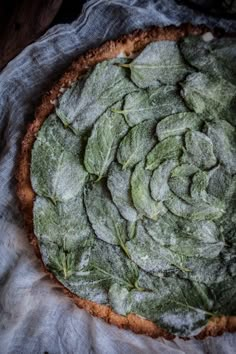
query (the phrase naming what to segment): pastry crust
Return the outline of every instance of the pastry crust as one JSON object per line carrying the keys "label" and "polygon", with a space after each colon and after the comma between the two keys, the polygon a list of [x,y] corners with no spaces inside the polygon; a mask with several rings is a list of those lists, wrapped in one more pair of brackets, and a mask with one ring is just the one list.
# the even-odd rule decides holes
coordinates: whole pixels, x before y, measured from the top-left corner
{"label": "pastry crust", "polygon": [[[18,166],[16,175],[17,181],[17,194],[20,201],[20,205],[24,218],[30,242],[34,248],[37,256],[41,261],[43,269],[48,275],[60,288],[66,296],[70,297],[77,306],[84,309],[93,315],[103,319],[107,322],[121,328],[129,329],[136,333],[143,334],[156,338],[161,337],[169,340],[176,337],[148,320],[144,319],[134,314],[123,316],[117,314],[108,306],[104,305],[100,305],[91,301],[83,299],[71,292],[62,285],[51,272],[46,269],[42,260],[39,247],[38,242],[33,230],[33,205],[35,194],[32,188],[30,178],[31,151],[38,132],[44,121],[55,107],[55,102],[62,93],[64,88],[67,88],[90,68],[99,62],[116,57],[121,54],[130,55],[143,49],[149,43],[153,41],[166,40],[177,40],[188,35],[199,35],[209,31],[206,27],[202,26],[195,27],[191,25],[188,24],[178,27],[171,26],[162,28],[155,27],[145,30],[136,30],[131,34],[123,36],[117,40],[106,42],[98,48],[90,50],[72,63],[72,64],[59,80],[42,98],[41,103],[36,110],[34,119],[27,129],[27,131],[21,145],[21,149],[18,161]],[[223,334],[226,331],[231,332],[236,331],[236,316],[227,317],[224,316],[211,319],[208,324],[195,338],[202,339],[208,336],[215,336]],[[221,31],[213,31],[216,36],[221,34]]]}

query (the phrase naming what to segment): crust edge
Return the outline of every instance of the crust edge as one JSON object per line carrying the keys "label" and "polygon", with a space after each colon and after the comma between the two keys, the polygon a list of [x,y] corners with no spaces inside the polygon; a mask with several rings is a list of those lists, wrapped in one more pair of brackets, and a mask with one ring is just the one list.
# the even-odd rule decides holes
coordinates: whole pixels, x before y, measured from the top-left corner
{"label": "crust edge", "polygon": [[[178,40],[183,37],[189,35],[200,35],[210,30],[204,26],[199,26],[195,27],[189,24],[185,24],[179,27],[171,26],[162,28],[158,27],[153,27],[146,30],[137,30],[130,34],[125,35],[114,41],[107,41],[98,48],[89,50],[88,52],[80,56],[75,60],[64,74],[42,98],[41,103],[36,109],[34,119],[29,125],[22,141],[18,161],[16,174],[17,184],[16,192],[20,203],[20,209],[22,211],[29,240],[41,262],[42,269],[62,291],[67,296],[79,307],[84,309],[92,315],[103,319],[108,323],[115,325],[120,328],[129,329],[138,334],[143,334],[155,338],[161,337],[170,340],[176,337],[148,320],[143,319],[133,313],[126,316],[119,315],[112,311],[111,307],[104,305],[100,305],[91,301],[83,299],[71,292],[60,283],[52,273],[47,270],[42,260],[37,239],[33,231],[33,204],[35,196],[30,181],[30,172],[31,150],[39,130],[44,121],[53,110],[56,101],[62,93],[62,88],[68,87],[91,67],[101,61],[113,58],[121,53],[129,55],[140,50],[152,41],[165,40]],[[236,316],[222,316],[212,318],[207,325],[195,338],[198,339],[203,339],[209,336],[216,336],[221,335],[225,332],[236,332]],[[220,29],[213,32],[217,36],[223,33]]]}

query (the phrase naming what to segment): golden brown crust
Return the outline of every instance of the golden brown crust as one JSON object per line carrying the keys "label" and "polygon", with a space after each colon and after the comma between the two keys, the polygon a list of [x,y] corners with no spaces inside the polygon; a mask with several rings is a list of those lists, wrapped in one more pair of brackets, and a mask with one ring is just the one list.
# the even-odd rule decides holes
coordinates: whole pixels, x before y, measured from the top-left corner
{"label": "golden brown crust", "polygon": [[[65,288],[45,267],[41,258],[40,252],[37,239],[33,231],[33,203],[35,195],[31,187],[30,175],[31,150],[39,129],[49,114],[53,111],[55,101],[61,94],[63,88],[69,86],[91,67],[103,60],[114,58],[122,52],[129,55],[141,50],[149,43],[153,41],[166,40],[177,40],[189,34],[203,34],[209,30],[202,26],[194,27],[190,25],[183,25],[177,28],[173,26],[162,28],[154,27],[147,30],[137,30],[131,34],[123,36],[119,39],[115,41],[108,41],[98,48],[90,50],[73,62],[69,68],[51,90],[44,95],[41,103],[36,110],[34,120],[29,126],[22,142],[17,173],[17,191],[25,221],[29,235],[29,239],[35,250],[36,254],[42,262],[42,266],[44,270],[50,277],[60,287],[64,294],[71,298],[77,306],[86,310],[93,315],[102,318],[107,322],[121,328],[129,329],[136,333],[143,334],[156,338],[163,337],[166,339],[172,339],[175,337],[150,321],[141,318],[134,314],[129,314],[127,317],[119,315],[112,311],[110,307],[82,299]],[[219,335],[226,331],[236,331],[236,317],[227,317],[223,316],[211,319],[206,327],[196,338],[202,339],[208,336],[214,336]]]}

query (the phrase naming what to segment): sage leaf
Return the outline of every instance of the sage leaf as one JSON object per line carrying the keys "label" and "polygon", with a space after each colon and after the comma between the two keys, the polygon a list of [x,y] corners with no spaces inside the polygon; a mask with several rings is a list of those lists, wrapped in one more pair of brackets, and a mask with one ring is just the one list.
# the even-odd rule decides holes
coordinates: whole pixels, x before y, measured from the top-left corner
{"label": "sage leaf", "polygon": [[131,176],[131,170],[123,170],[121,166],[117,163],[113,162],[110,167],[107,181],[107,185],[111,194],[112,199],[119,211],[123,217],[125,219],[132,222],[136,221],[138,217],[136,209],[135,209],[132,201],[130,184]]}
{"label": "sage leaf", "polygon": [[64,250],[72,252],[78,248],[81,245],[90,237],[92,237],[93,233],[88,221],[81,195],[78,195],[75,199],[71,199],[67,202],[54,204],[49,200],[45,198],[37,196],[35,201],[33,210],[34,216],[34,230],[36,235],[40,242],[42,242],[50,248],[52,243],[54,243],[63,248]]}
{"label": "sage leaf", "polygon": [[150,170],[154,170],[155,169],[163,162],[167,160],[174,159],[178,160],[180,157],[182,153],[183,144],[182,143],[182,138],[178,136],[174,136],[176,137],[170,137],[156,144],[156,145],[147,156],[146,169]]}
{"label": "sage leaf", "polygon": [[[122,296],[120,299],[116,295],[116,306],[123,310],[123,314],[135,313],[144,318],[150,319],[159,326],[166,329],[175,335],[186,336],[190,336],[198,334],[212,316],[213,304],[214,299],[208,288],[204,285],[199,283],[172,277],[162,278],[148,276],[152,279],[148,283],[152,283],[154,287],[154,291],[144,291],[140,292],[135,289],[127,293],[123,289],[116,287],[117,292],[121,290]],[[120,304],[117,306],[117,301]],[[115,288],[113,292],[115,295]]]}
{"label": "sage leaf", "polygon": [[76,277],[70,281],[70,285],[74,292],[81,297],[104,304],[109,303],[108,293],[113,284],[117,284],[125,287],[128,289],[134,288],[139,275],[138,267],[128,259],[118,247],[99,240],[98,239],[90,249],[86,257],[86,263],[83,259],[82,266],[79,267]]}
{"label": "sage leaf", "polygon": [[166,247],[173,252],[186,257],[199,257],[214,258],[218,256],[224,245],[220,237],[217,227],[213,221],[200,221],[182,220],[168,212],[156,221],[145,219],[143,221],[143,225],[146,231],[153,239],[164,247]]}
{"label": "sage leaf", "polygon": [[138,86],[142,88],[153,86],[159,86],[160,83],[167,84],[174,84],[183,79],[191,70],[184,62],[181,55],[176,42],[172,41],[159,41],[151,43],[129,64],[125,64],[122,66],[129,68],[131,71],[131,78],[134,83]]}
{"label": "sage leaf", "polygon": [[218,165],[218,166],[209,172],[209,176],[208,178],[209,180],[207,188],[207,193],[214,196],[215,197],[221,199],[225,199],[223,198],[227,197],[227,193],[232,185],[232,180],[231,176],[226,170],[224,166],[220,165]]}
{"label": "sage leaf", "polygon": [[208,185],[208,173],[207,173],[204,171],[198,171],[193,177],[191,187],[191,196],[192,198],[197,200],[199,199],[206,200],[207,198],[207,194],[206,190]]}
{"label": "sage leaf", "polygon": [[156,219],[161,214],[165,213],[165,209],[162,202],[158,202],[152,199],[150,192],[149,185],[151,177],[151,172],[146,170],[145,170],[143,162],[136,165],[131,177],[131,193],[133,202],[135,207],[140,215],[144,215],[152,219]]}
{"label": "sage leaf", "polygon": [[75,135],[71,130],[64,127],[63,124],[56,114],[50,114],[44,122],[40,130],[40,137],[41,141],[44,141],[46,145],[49,140],[51,144],[58,143],[62,145],[66,151],[78,156],[81,157],[83,151],[84,145],[84,137],[82,136]]}
{"label": "sage leaf", "polygon": [[231,82],[231,83],[236,84],[236,43],[235,38],[219,38],[213,39],[209,42],[204,41],[204,39],[200,36],[190,36],[183,39],[180,44],[180,48],[183,55],[187,62],[202,72],[211,74],[212,76],[216,76],[224,79]]}
{"label": "sage leaf", "polygon": [[[99,180],[106,175],[109,167],[115,156],[117,147],[120,140],[125,134],[128,129],[128,127],[122,115],[115,113],[109,108],[95,123],[85,149],[84,162],[85,167],[88,172],[97,176]],[[112,107],[120,107],[120,104],[117,104]]]}
{"label": "sage leaf", "polygon": [[173,169],[171,172],[171,175],[168,182],[169,187],[174,194],[183,200],[191,204],[192,202],[191,198],[190,191],[192,180],[193,175],[199,170],[196,166],[189,164],[181,164]]}
{"label": "sage leaf", "polygon": [[186,150],[182,158],[183,163],[189,162],[194,164],[198,167],[204,169],[209,169],[218,163],[214,154],[214,149],[213,144],[211,140],[208,136],[200,132],[194,131],[188,131],[185,135],[185,144]]}
{"label": "sage leaf", "polygon": [[205,128],[206,133],[212,141],[214,149],[214,152],[218,160],[219,160],[229,173],[233,174],[236,173],[236,132],[235,128],[231,126],[228,122],[221,120],[216,120],[211,122],[207,122]]}
{"label": "sage leaf", "polygon": [[89,131],[99,116],[109,107],[123,98],[127,94],[138,89],[136,87],[126,76],[126,71],[118,65],[114,65],[114,61],[104,61],[97,64],[80,88],[81,85],[80,80],[75,84],[75,88],[71,91],[70,89],[65,92],[59,102],[56,112],[60,118],[63,117],[63,121],[73,129],[77,133],[85,133]]}
{"label": "sage leaf", "polygon": [[159,311],[157,322],[161,327],[171,329],[171,332],[177,335],[182,336],[197,335],[205,326],[210,318],[214,316],[213,307],[213,298],[208,288],[202,284],[190,282],[183,283],[179,282],[172,288],[172,292]]}
{"label": "sage leaf", "polygon": [[194,220],[214,220],[220,218],[225,212],[225,204],[221,201],[217,200],[208,202],[201,201],[197,202],[193,205],[186,202],[182,200],[178,197],[173,194],[169,199],[164,202],[164,204],[168,209],[171,212],[175,215],[180,217],[189,219]]}
{"label": "sage leaf", "polygon": [[159,201],[163,201],[167,199],[168,199],[170,189],[168,183],[169,178],[174,167],[176,167],[177,163],[175,160],[168,160],[164,162],[155,170],[154,171],[150,181],[150,185],[151,195],[154,200]]}
{"label": "sage leaf", "polygon": [[127,240],[126,246],[130,255],[131,260],[132,260],[141,268],[146,272],[150,272],[157,275],[168,270],[173,270],[176,268],[182,271],[188,271],[185,266],[186,259],[181,255],[172,251],[167,247],[164,246],[156,240],[152,239],[152,238],[146,231],[143,225],[138,220],[137,224],[135,237],[128,241]]}
{"label": "sage leaf", "polygon": [[125,96],[124,101],[124,108],[119,112],[124,115],[127,122],[131,127],[142,122],[142,121],[155,119],[157,121],[162,117],[163,117],[177,113],[188,111],[180,95],[175,86],[168,85],[164,85],[157,88],[147,88],[147,90],[142,90],[135,92],[129,94]]}
{"label": "sage leaf", "polygon": [[236,314],[236,293],[235,284],[236,278],[232,277],[230,280],[228,279],[218,283],[211,287],[211,288],[216,299],[215,305],[214,308],[215,311],[220,314],[224,314],[230,316],[235,316]]}
{"label": "sage leaf", "polygon": [[129,313],[131,310],[131,305],[132,303],[130,297],[130,292],[127,288],[115,283],[110,287],[108,296],[109,298],[109,302],[112,308],[117,313],[121,315],[125,315]]}
{"label": "sage leaf", "polygon": [[145,121],[140,123],[131,129],[128,133],[122,140],[120,144],[118,149],[117,156],[118,162],[123,165],[123,169],[131,168],[139,162],[145,158],[148,153],[153,147],[157,141],[154,134],[155,133],[156,121]]}
{"label": "sage leaf", "polygon": [[186,265],[190,271],[187,273],[182,273],[181,277],[184,278],[206,284],[206,285],[211,287],[214,284],[220,282],[226,278],[228,273],[227,268],[226,262],[225,264],[222,259],[221,254],[219,254],[218,257],[208,258],[209,257],[202,258],[204,257],[189,257],[186,263]]}
{"label": "sage leaf", "polygon": [[125,244],[127,237],[127,228],[126,221],[121,217],[117,208],[111,199],[109,192],[104,184],[100,182],[98,182],[93,185],[86,188],[84,197],[85,201],[86,208],[89,220],[94,230],[97,237],[102,240],[106,242],[114,245],[118,245],[122,248],[125,253],[127,253],[126,249]]}
{"label": "sage leaf", "polygon": [[150,272],[157,275],[163,275],[163,272],[169,271],[173,271],[177,269],[181,270],[181,272],[188,272],[188,270],[185,266],[186,258],[182,254],[174,252],[168,247],[162,244],[158,239],[154,239],[149,235],[140,221],[138,221],[137,224],[135,237],[128,241],[127,240],[126,246],[129,252],[131,259],[141,268],[146,272]]}
{"label": "sage leaf", "polygon": [[196,114],[197,113],[189,112],[184,112],[186,113],[182,113],[171,115],[165,118],[158,123],[156,129],[156,133],[160,141],[168,137],[172,136],[181,135],[187,132],[187,130],[192,129],[190,130],[195,130],[199,129],[202,123],[201,116]]}
{"label": "sage leaf", "polygon": [[55,110],[57,115],[60,119],[65,127],[67,128],[73,121],[74,115],[75,117],[75,113],[78,109],[78,106],[80,101],[80,97],[85,84],[86,80],[89,75],[89,71],[88,74],[82,77],[71,85],[71,87],[67,88],[61,97],[59,98],[58,103]]}
{"label": "sage leaf", "polygon": [[185,102],[189,108],[197,113],[204,114],[208,117],[208,120],[211,120],[215,118],[225,119],[229,121],[231,124],[235,125],[235,118],[236,96],[236,87],[229,82],[224,80],[201,73],[195,73],[188,76],[185,81],[181,84],[182,88],[182,96]]}
{"label": "sage leaf", "polygon": [[39,133],[38,138],[34,144],[32,151],[31,174],[31,182],[34,190],[38,195],[50,198],[55,203],[59,201],[66,201],[75,197],[79,194],[83,187],[87,174],[80,162],[78,157],[71,153],[65,150],[63,146],[58,143],[49,140],[45,143],[45,139],[41,139],[41,134]]}

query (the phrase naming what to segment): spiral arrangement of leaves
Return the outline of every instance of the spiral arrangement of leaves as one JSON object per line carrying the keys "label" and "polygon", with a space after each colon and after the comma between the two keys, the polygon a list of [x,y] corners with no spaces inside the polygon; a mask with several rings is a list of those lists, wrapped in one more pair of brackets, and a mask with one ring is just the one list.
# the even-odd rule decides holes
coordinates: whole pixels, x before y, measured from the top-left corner
{"label": "spiral arrangement of leaves", "polygon": [[187,37],[180,42],[164,41],[151,43],[134,59],[114,59],[97,64],[90,72],[71,86],[61,97],[54,113],[47,118],[39,132],[32,151],[31,182],[37,196],[34,205],[34,225],[44,262],[64,285],[80,296],[99,303],[108,304],[117,312],[124,315],[132,312],[149,319],[175,334],[190,335],[198,333],[212,316],[221,314],[232,315],[236,312],[235,292],[236,260],[236,92],[236,40],[231,38],[213,39],[209,33],[201,37]]}

